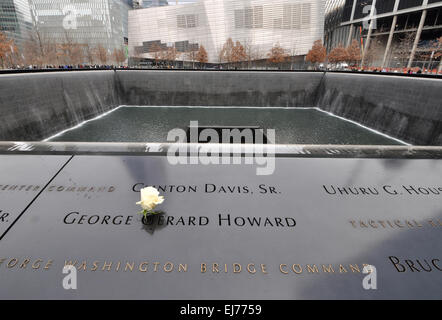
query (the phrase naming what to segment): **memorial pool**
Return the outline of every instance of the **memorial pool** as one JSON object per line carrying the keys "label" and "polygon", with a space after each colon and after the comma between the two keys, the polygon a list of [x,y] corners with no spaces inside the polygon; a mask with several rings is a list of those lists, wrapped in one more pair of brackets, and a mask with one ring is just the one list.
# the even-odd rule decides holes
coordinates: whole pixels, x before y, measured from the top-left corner
{"label": "memorial pool", "polygon": [[[0,299],[417,299],[441,299],[440,280],[441,225],[442,117],[439,106],[442,96],[440,79],[377,74],[317,72],[265,72],[126,70],[23,73],[0,76],[1,115],[0,140]],[[205,157],[209,148],[198,148],[200,157],[191,157],[197,149],[180,145],[186,156],[177,160],[194,159],[198,162],[173,162],[176,146],[162,145],[171,129],[186,128],[196,119],[202,127],[247,126],[275,129],[277,146],[263,158],[256,151],[254,160],[265,160],[271,174],[257,175],[261,161],[246,162],[245,151],[238,163],[224,164],[214,152]],[[143,223],[139,210],[140,187],[157,186],[165,201],[157,209],[163,213],[150,223]],[[68,291],[63,284],[72,275],[62,274],[68,263],[78,269],[78,289]],[[365,264],[371,264],[376,272],[364,274]],[[367,279],[378,288],[366,289]],[[392,136],[414,145],[396,146],[402,142]]]}
{"label": "memorial pool", "polygon": [[199,126],[258,126],[263,129],[275,129],[276,135],[276,143],[281,144],[344,144],[367,145],[397,145],[405,143],[358,124],[330,114],[315,108],[241,107],[189,107],[121,106],[112,111],[59,133],[47,139],[47,141],[102,142],[166,142],[168,132],[175,128],[187,129],[191,121],[198,121]]}

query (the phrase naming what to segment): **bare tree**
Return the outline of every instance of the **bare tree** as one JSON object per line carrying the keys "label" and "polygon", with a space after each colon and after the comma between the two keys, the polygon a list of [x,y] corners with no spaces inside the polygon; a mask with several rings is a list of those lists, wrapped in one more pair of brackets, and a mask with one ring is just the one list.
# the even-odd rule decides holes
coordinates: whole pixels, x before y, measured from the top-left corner
{"label": "bare tree", "polygon": [[440,73],[442,70],[442,36],[437,39],[436,43],[435,47],[436,46],[435,58],[439,58],[440,61],[439,64],[437,72]]}
{"label": "bare tree", "polygon": [[107,49],[105,48],[100,44],[95,48],[95,55],[96,59],[102,63],[102,64],[106,65],[109,58]]}
{"label": "bare tree", "polygon": [[60,43],[56,46],[58,47],[57,52],[58,61],[59,61],[64,65],[68,65],[71,63],[70,58],[70,53],[71,47],[70,43],[66,42],[62,42],[64,43]]}
{"label": "bare tree", "polygon": [[366,51],[364,59],[364,65],[367,66],[377,66],[381,64],[383,55],[385,48],[380,38],[375,36],[371,40],[369,48]]}
{"label": "bare tree", "polygon": [[38,32],[35,32],[30,34],[29,38],[24,42],[23,47],[24,62],[28,65],[42,66],[44,62],[43,61],[45,56],[44,47],[42,42],[41,37]]}
{"label": "bare tree", "polygon": [[117,65],[121,66],[124,62],[126,59],[126,57],[123,49],[114,49],[113,53],[113,57]]}
{"label": "bare tree", "polygon": [[57,51],[58,49],[57,45],[53,39],[48,38],[44,41],[43,46],[43,48],[44,56],[42,60],[43,64],[46,65],[56,65],[58,64],[58,60]]}
{"label": "bare tree", "polygon": [[223,47],[220,52],[219,57],[220,62],[225,62],[229,63],[229,68],[231,63],[236,63],[247,60],[247,55],[245,47],[239,41],[233,42],[232,38],[229,38],[223,46]]}
{"label": "bare tree", "polygon": [[251,63],[254,59],[254,53],[255,49],[253,45],[252,46],[252,41],[249,39],[248,38],[245,42],[244,46],[246,57],[247,64],[247,68],[250,69],[251,67]]}
{"label": "bare tree", "polygon": [[89,64],[93,65],[95,61],[95,56],[93,47],[88,43],[84,45],[84,55],[87,60]]}
{"label": "bare tree", "polygon": [[428,61],[427,65],[427,69],[431,69],[432,67],[432,62],[433,62],[437,61],[441,56],[442,58],[442,36],[438,38],[429,42],[429,45],[425,48],[426,50],[420,54],[421,59],[424,60]]}
{"label": "bare tree", "polygon": [[326,49],[323,45],[321,40],[316,40],[313,45],[312,47],[307,54],[306,59],[306,61],[311,63],[315,65],[316,67],[316,64],[324,62],[327,56]]}
{"label": "bare tree", "polygon": [[253,45],[253,42],[249,39],[247,39],[244,44],[245,56],[245,61],[247,61],[247,65],[248,69],[251,69],[252,63],[254,61],[260,60],[265,58],[265,56],[260,49],[260,47],[256,45]]}
{"label": "bare tree", "polygon": [[247,60],[247,56],[246,51],[243,45],[238,41],[236,41],[234,48],[233,46],[232,58],[232,62],[238,63],[239,62],[245,61]]}
{"label": "bare tree", "polygon": [[201,45],[196,55],[196,60],[200,63],[200,67],[203,63],[207,63],[208,61],[208,56],[207,52],[204,47],[205,46]]}
{"label": "bare tree", "polygon": [[269,62],[273,64],[279,64],[286,61],[288,54],[287,54],[285,49],[281,47],[279,43],[277,43],[272,47],[267,55],[268,59],[268,63]]}
{"label": "bare tree", "polygon": [[156,67],[158,64],[158,62],[164,58],[163,48],[159,45],[156,43],[155,43],[150,47],[149,52],[153,57]]}
{"label": "bare tree", "polygon": [[267,62],[266,55],[258,45],[257,48],[256,46],[252,52],[252,60],[255,61],[264,60],[266,64]]}
{"label": "bare tree", "polygon": [[229,63],[233,62],[234,48],[235,46],[233,41],[232,38],[229,38],[223,46],[223,47],[220,52],[219,57],[220,62],[225,62]]}
{"label": "bare tree", "polygon": [[197,57],[198,51],[197,51],[190,49],[190,50],[185,52],[185,56],[188,60],[192,62],[192,67],[194,70],[195,66],[195,62],[197,59]]}
{"label": "bare tree", "polygon": [[74,42],[70,35],[65,31],[65,37],[64,41],[58,44],[58,50],[57,50],[59,61],[62,61],[63,64],[70,65],[76,65],[80,64],[83,59],[83,53],[82,49],[78,44]]}
{"label": "bare tree", "polygon": [[28,38],[23,42],[22,46],[23,50],[23,54],[21,59],[24,64],[29,65],[33,65],[41,67],[51,65],[58,65],[61,59],[63,64],[67,60],[66,56],[67,47],[62,46],[61,44],[57,44],[53,38],[46,34],[42,33],[37,30],[33,30],[30,34]]}
{"label": "bare tree", "polygon": [[328,60],[333,63],[338,63],[343,62],[348,60],[348,53],[346,49],[340,43],[340,45],[332,49],[328,56]]}
{"label": "bare tree", "polygon": [[348,62],[353,65],[358,65],[361,60],[361,49],[357,40],[354,39],[348,47],[346,48],[348,57]]}
{"label": "bare tree", "polygon": [[12,39],[12,42],[10,46],[10,51],[7,55],[6,60],[7,66],[10,67],[14,68],[19,65],[23,64],[23,59],[20,51],[18,45],[17,47],[15,43]]}
{"label": "bare tree", "polygon": [[15,45],[13,40],[8,38],[4,33],[0,32],[0,61],[2,68],[9,67],[10,67],[14,64],[13,59],[14,52],[18,51]]}
{"label": "bare tree", "polygon": [[416,32],[409,32],[402,34],[395,46],[393,50],[394,55],[399,59],[401,64],[406,66],[410,56],[411,51],[413,47],[414,41],[416,36]]}
{"label": "bare tree", "polygon": [[65,42],[57,44],[50,34],[43,33],[35,27],[29,34],[29,36],[22,44],[23,51],[22,60],[24,64],[39,66],[39,67],[51,65],[55,65],[61,63],[70,63],[73,42],[67,33],[65,33]]}
{"label": "bare tree", "polygon": [[434,41],[433,42],[433,48],[435,49],[437,56],[437,57],[441,57],[442,55],[442,36],[440,37]]}
{"label": "bare tree", "polygon": [[83,63],[84,61],[84,52],[83,45],[76,43],[71,43],[70,52],[69,51],[70,56],[70,60],[72,65],[76,65],[77,66]]}
{"label": "bare tree", "polygon": [[172,62],[172,66],[173,65],[179,56],[180,54],[176,49],[175,47],[168,47],[166,51],[163,53],[165,54],[164,59],[168,61],[169,66],[170,66]]}

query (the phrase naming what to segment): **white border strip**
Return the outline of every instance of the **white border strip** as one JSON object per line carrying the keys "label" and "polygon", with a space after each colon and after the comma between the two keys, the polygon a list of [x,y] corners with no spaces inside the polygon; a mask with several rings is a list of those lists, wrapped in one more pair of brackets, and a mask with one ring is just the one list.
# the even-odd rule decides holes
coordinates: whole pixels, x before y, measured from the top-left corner
{"label": "white border strip", "polygon": [[96,117],[82,122],[73,127],[63,130],[59,132],[54,135],[42,140],[42,142],[51,142],[48,140],[50,140],[63,134],[67,132],[81,127],[85,124],[92,121],[96,120],[108,115],[109,114],[125,106],[119,106],[115,108],[100,115]]}
{"label": "white border strip", "polygon": [[299,109],[303,110],[310,109],[316,109],[313,107],[281,107],[277,106],[273,107],[267,107],[245,106],[152,106],[139,106],[133,105],[135,106],[124,106],[122,107],[131,108],[148,108],[152,107],[159,108],[157,107],[166,108],[187,108],[194,109],[192,108],[201,109],[287,109],[294,110]]}
{"label": "white border strip", "polygon": [[237,109],[241,108],[250,109],[254,109],[258,108],[263,109],[294,109],[292,110],[299,109],[303,110],[312,109],[316,109],[311,107],[264,107],[242,106],[158,106],[154,105],[150,106],[138,106],[134,105],[134,106],[121,105],[117,107],[98,116],[88,120],[82,122],[78,124],[73,127],[63,130],[41,141],[44,142],[51,142],[50,140],[72,130],[79,128],[85,124],[92,121],[97,120],[121,108],[159,108],[157,107],[166,108],[190,108],[195,109],[193,108],[200,109]]}
{"label": "white border strip", "polygon": [[355,121],[351,120],[332,114],[331,112],[325,111],[317,107],[265,107],[243,106],[133,106],[121,105],[96,117],[82,122],[75,126],[61,131],[52,136],[41,141],[44,142],[50,142],[50,140],[72,130],[77,129],[81,127],[85,124],[89,122],[97,120],[121,108],[159,108],[157,107],[166,108],[173,108],[180,109],[184,108],[201,109],[276,109],[299,110],[310,110],[310,109],[319,111],[333,117],[349,122],[374,133],[408,146],[412,146],[410,144],[381,132],[363,125]]}
{"label": "white border strip", "polygon": [[322,110],[322,109],[316,107],[312,109],[314,109],[340,119],[351,123],[363,128],[372,132],[390,139],[405,145],[410,146],[412,145],[399,139],[393,137],[381,132],[363,125],[355,121],[344,118],[340,116],[335,115],[330,112]]}

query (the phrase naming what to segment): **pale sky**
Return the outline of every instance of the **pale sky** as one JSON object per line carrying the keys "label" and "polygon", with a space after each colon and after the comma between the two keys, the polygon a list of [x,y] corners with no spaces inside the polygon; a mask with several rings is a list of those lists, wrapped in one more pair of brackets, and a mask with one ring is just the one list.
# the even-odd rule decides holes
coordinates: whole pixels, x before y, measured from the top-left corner
{"label": "pale sky", "polygon": [[[182,4],[196,2],[196,0],[179,0],[178,3],[178,4]],[[174,5],[176,4],[176,0],[168,0],[169,5]]]}

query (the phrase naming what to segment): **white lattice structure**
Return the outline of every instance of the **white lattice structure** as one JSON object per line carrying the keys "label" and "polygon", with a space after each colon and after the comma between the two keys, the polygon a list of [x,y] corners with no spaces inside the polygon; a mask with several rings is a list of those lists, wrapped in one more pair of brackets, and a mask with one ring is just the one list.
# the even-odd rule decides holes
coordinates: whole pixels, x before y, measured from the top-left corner
{"label": "white lattice structure", "polygon": [[305,55],[312,46],[314,41],[323,38],[324,14],[324,1],[320,0],[201,0],[196,3],[136,10],[129,11],[129,55],[133,57],[146,58],[153,58],[152,45],[156,44],[165,47],[175,46],[179,52],[186,51],[190,47],[203,45],[208,53],[209,62],[219,62],[219,52],[228,38],[240,42],[254,51],[256,56],[264,58],[271,48],[278,43],[291,55]]}

